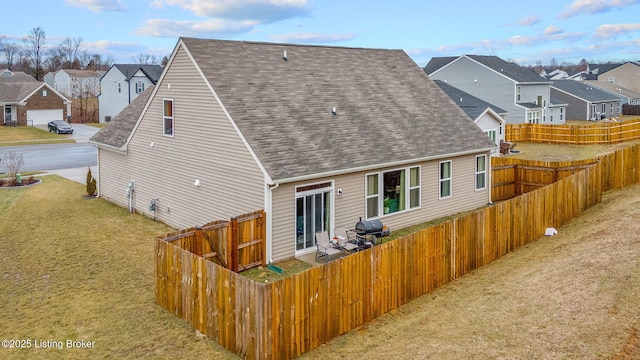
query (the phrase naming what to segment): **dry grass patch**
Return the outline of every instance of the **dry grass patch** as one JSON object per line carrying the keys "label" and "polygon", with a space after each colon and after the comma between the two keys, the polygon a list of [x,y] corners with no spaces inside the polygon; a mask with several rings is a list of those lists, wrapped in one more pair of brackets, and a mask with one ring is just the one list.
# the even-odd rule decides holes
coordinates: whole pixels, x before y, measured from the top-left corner
{"label": "dry grass patch", "polygon": [[12,146],[27,145],[59,143],[73,143],[75,142],[70,135],[59,135],[36,127],[26,126],[11,127],[7,126],[0,126],[0,146]]}
{"label": "dry grass patch", "polygon": [[419,359],[640,359],[640,342],[638,336],[640,320],[640,225],[636,220],[640,216],[640,185],[606,194],[603,201],[569,224],[559,229],[559,235],[544,237],[475,271],[437,289],[401,307],[302,356],[307,359],[326,358],[349,358],[384,359],[398,357]]}
{"label": "dry grass patch", "polygon": [[0,315],[0,338],[48,341],[82,340],[95,342],[95,349],[0,349],[1,358],[31,359],[36,358],[164,358],[237,358],[210,339],[197,340],[193,328],[156,304],[154,292],[154,265],[153,242],[155,237],[172,231],[170,227],[141,215],[129,214],[126,210],[102,200],[84,198],[84,186],[55,176],[46,176],[43,183],[37,186],[23,189],[1,189],[0,194],[0,300],[2,307]]}

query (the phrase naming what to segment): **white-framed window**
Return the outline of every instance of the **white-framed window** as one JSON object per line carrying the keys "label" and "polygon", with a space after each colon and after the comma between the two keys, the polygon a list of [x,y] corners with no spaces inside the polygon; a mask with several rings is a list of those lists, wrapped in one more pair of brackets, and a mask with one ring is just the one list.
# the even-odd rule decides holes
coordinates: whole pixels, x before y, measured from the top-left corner
{"label": "white-framed window", "polygon": [[609,77],[608,80],[609,83],[614,83],[615,80],[614,77]]}
{"label": "white-framed window", "polygon": [[564,115],[563,117],[564,113],[564,109],[562,106],[560,109],[560,121],[563,121]]}
{"label": "white-framed window", "polygon": [[421,204],[421,193],[420,170],[419,166],[404,168],[368,174],[365,176],[366,194],[366,215],[368,219],[382,216],[412,209],[419,208]]}
{"label": "white-framed window", "polygon": [[614,103],[611,103],[610,106],[610,113],[613,114],[614,114]]}
{"label": "white-framed window", "polygon": [[42,90],[42,95],[43,97],[47,97],[48,95],[48,91],[46,90]]}
{"label": "white-framed window", "polygon": [[137,94],[144,92],[145,85],[143,81],[137,81],[135,84],[135,90]]}
{"label": "white-framed window", "polygon": [[521,86],[517,86],[516,91],[517,98],[516,101],[519,102],[521,101],[522,93],[522,88]]}
{"label": "white-framed window", "polygon": [[166,136],[174,136],[174,106],[173,99],[163,99],[163,134]]}
{"label": "white-framed window", "polygon": [[485,134],[496,144],[498,144],[497,139],[497,131],[494,129],[492,130],[485,131]]}
{"label": "white-framed window", "polygon": [[534,124],[538,124],[540,120],[540,110],[534,110],[528,112],[528,123]]}
{"label": "white-framed window", "polygon": [[550,108],[549,111],[550,109],[550,121],[553,122],[554,110],[554,108]]}
{"label": "white-framed window", "polygon": [[606,104],[604,103],[602,104],[601,105],[601,112],[602,114],[606,114],[607,110],[606,112]]}
{"label": "white-framed window", "polygon": [[122,92],[121,86],[121,83],[118,83],[118,91],[117,89],[118,93],[120,93]]}
{"label": "white-framed window", "polygon": [[439,199],[447,198],[452,196],[452,161],[451,160],[447,161],[443,161],[439,163]]}
{"label": "white-framed window", "polygon": [[475,179],[475,190],[482,190],[486,188],[486,155],[479,155],[476,156]]}

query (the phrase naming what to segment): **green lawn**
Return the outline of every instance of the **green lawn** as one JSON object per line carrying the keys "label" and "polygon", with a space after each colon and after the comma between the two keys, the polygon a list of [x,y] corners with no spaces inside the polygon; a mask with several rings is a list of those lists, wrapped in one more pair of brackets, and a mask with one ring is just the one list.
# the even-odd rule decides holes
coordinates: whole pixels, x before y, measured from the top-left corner
{"label": "green lawn", "polygon": [[[141,215],[131,214],[124,209],[100,199],[84,199],[85,186],[56,176],[44,176],[42,184],[20,189],[0,189],[0,314],[0,338],[31,340],[32,349],[0,349],[0,358],[32,359],[37,358],[102,358],[135,359],[144,357],[193,359],[198,358],[235,359],[235,356],[209,339],[198,340],[192,327],[155,303],[153,242],[155,237],[173,231],[168,226]],[[53,341],[80,340],[96,342],[93,349],[36,349],[34,341]]]}
{"label": "green lawn", "polygon": [[73,143],[75,142],[70,135],[59,135],[36,127],[24,126],[13,127],[5,126],[0,126],[0,146],[15,146],[40,144],[63,143]]}

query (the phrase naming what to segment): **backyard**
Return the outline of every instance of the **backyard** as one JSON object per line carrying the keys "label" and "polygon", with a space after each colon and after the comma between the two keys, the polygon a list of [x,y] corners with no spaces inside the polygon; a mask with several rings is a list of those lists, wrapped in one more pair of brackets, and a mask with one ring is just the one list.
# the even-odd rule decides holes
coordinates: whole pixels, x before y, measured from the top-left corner
{"label": "backyard", "polygon": [[[377,359],[399,356],[406,358],[503,358],[638,359],[640,355],[640,226],[636,220],[640,215],[640,186],[607,193],[601,203],[559,230],[559,235],[543,238],[524,247],[328,343],[302,356],[307,359],[359,357]],[[171,231],[167,226],[98,199],[85,199],[83,185],[51,175],[37,186],[19,189],[0,189],[0,301],[3,305],[0,315],[0,335],[3,339],[30,340],[31,349],[0,349],[2,358],[141,358],[237,358],[212,340],[197,337],[193,328],[157,305],[154,297],[153,238]],[[562,149],[547,145],[519,144],[521,155],[564,156],[571,148]],[[92,349],[67,349],[35,348],[35,342],[55,344],[67,340],[95,342]],[[609,150],[580,147],[580,153],[575,149],[571,156],[578,157]]]}

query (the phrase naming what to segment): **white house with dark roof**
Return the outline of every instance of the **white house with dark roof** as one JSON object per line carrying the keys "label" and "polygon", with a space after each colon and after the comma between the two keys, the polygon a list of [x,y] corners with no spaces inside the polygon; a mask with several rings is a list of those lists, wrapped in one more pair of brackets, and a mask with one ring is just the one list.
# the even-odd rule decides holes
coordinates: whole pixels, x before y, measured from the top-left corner
{"label": "white house with dark roof", "polygon": [[528,123],[534,123],[563,124],[555,118],[552,122],[549,113],[550,106],[561,107],[563,106],[551,103],[550,88],[551,81],[542,77],[534,71],[503,60],[495,56],[471,55],[464,55],[456,57],[433,57],[423,70],[434,80],[440,80],[459,89],[505,110],[508,114],[505,120],[509,124]]}
{"label": "white house with dark roof", "polygon": [[114,64],[109,69],[100,79],[100,87],[101,91],[98,97],[99,101],[99,122],[104,122],[109,121],[121,111],[148,87],[155,84],[158,80],[163,70],[162,66],[158,65],[118,64]]}
{"label": "white house with dark roof", "polygon": [[[498,107],[488,103],[478,98],[439,80],[435,80],[435,82],[478,126],[497,146],[504,140],[504,119],[507,115],[506,111]],[[492,155],[498,155],[499,151],[494,151]]]}
{"label": "white house with dark roof", "polygon": [[[314,233],[339,227],[352,228],[359,219],[379,219],[392,230],[484,206],[490,203],[490,152],[497,147],[464,112],[401,50],[389,50],[296,45],[180,38],[161,77],[145,102],[135,102],[90,140],[98,149],[98,180],[100,197],[155,218],[177,228],[187,228],[261,209],[267,213],[267,260],[278,261],[316,251]],[[155,212],[149,210],[150,201],[156,202]]]}

